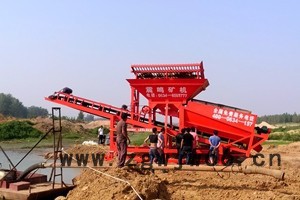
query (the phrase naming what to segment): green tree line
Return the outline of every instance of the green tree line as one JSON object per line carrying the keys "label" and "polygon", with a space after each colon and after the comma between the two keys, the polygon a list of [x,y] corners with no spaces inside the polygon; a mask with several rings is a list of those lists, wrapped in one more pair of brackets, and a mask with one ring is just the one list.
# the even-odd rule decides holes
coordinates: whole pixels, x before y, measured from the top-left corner
{"label": "green tree line", "polygon": [[262,116],[258,117],[257,123],[262,123],[260,122],[265,121],[272,124],[283,123],[300,123],[300,114],[294,113],[295,114],[282,113],[284,114],[267,115]]}
{"label": "green tree line", "polygon": [[44,117],[48,115],[48,110],[43,108],[34,106],[26,107],[24,106],[22,102],[21,102],[10,94],[8,94],[0,93],[0,114],[2,114],[4,116],[9,116],[19,118],[34,118],[39,116]]}

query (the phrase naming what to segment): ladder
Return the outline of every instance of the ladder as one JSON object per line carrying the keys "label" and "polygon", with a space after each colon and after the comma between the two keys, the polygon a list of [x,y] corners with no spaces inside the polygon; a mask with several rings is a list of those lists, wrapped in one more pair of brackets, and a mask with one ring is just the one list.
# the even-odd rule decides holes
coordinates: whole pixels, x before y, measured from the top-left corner
{"label": "ladder", "polygon": [[52,189],[55,189],[56,177],[58,177],[62,188],[64,186],[67,187],[63,180],[63,170],[61,165],[59,162],[59,167],[55,166],[57,165],[57,160],[61,158],[62,150],[62,135],[61,116],[61,108],[59,107],[52,107],[52,120],[53,126],[52,130],[53,134],[53,162],[52,169],[49,182],[52,178]]}

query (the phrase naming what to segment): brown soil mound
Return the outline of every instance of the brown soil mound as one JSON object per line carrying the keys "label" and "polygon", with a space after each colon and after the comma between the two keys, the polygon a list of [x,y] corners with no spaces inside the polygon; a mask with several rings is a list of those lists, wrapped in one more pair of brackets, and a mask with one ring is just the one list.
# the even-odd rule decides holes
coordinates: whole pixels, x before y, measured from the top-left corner
{"label": "brown soil mound", "polygon": [[[66,120],[61,120],[61,125],[64,132],[68,132],[79,133],[84,133],[86,132],[86,128],[84,128],[83,123],[76,123]],[[39,130],[43,132],[47,132],[49,130],[53,127],[53,123],[52,118],[46,118],[38,117],[30,120],[35,124],[34,127]],[[60,125],[56,124],[54,125],[57,127]],[[57,123],[58,123],[58,121],[54,121]]]}
{"label": "brown soil mound", "polygon": [[[92,200],[105,199],[139,199],[137,195],[133,190],[130,185],[107,176],[101,174],[91,170],[85,170],[77,179],[76,177],[75,184],[79,187],[72,191],[68,194],[67,199],[88,199]],[[165,197],[164,199],[169,198],[161,191],[165,191],[165,182],[155,175],[142,175],[137,172],[133,171],[128,171],[120,169],[110,169],[103,172],[123,180],[132,182],[131,185],[137,190],[139,195],[144,199],[155,199],[161,196]]]}
{"label": "brown soil mound", "polygon": [[293,142],[295,143],[291,143],[287,145],[281,145],[278,147],[280,151],[293,152],[299,152],[300,154],[300,142]]}
{"label": "brown soil mound", "polygon": [[6,117],[1,114],[0,115],[0,124],[2,122],[6,122],[11,121],[16,119],[13,117]]}
{"label": "brown soil mound", "polygon": [[70,153],[75,154],[88,154],[101,153],[105,153],[109,150],[109,146],[95,145],[75,145],[66,150],[66,152],[70,154]]}
{"label": "brown soil mound", "polygon": [[87,123],[82,124],[82,126],[86,129],[92,129],[102,126],[100,125],[108,127],[110,126],[110,121],[108,120],[96,120],[98,121],[94,121]]}
{"label": "brown soil mound", "polygon": [[50,118],[45,118],[40,117],[36,118],[30,120],[35,124],[34,127],[35,128],[43,132],[46,132],[52,128],[52,119]]}
{"label": "brown soil mound", "polygon": [[5,120],[5,118],[1,113],[0,116],[0,122]]}

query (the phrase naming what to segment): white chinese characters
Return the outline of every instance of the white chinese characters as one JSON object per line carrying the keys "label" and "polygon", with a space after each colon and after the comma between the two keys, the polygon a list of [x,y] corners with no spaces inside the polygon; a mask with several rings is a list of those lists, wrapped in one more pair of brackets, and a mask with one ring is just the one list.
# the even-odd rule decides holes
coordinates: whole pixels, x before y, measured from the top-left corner
{"label": "white chinese characters", "polygon": [[158,98],[169,98],[167,97],[174,98],[187,98],[188,94],[187,95],[188,91],[186,87],[178,86],[177,87],[173,86],[158,86],[154,87],[150,86],[147,86],[145,87],[146,97],[153,98],[157,97]]}
{"label": "white chinese characters", "polygon": [[212,118],[219,120],[221,120],[223,119],[231,123],[240,123],[244,125],[249,127],[253,125],[255,117],[253,116],[254,115],[241,113],[237,111],[228,110],[224,108],[214,108],[213,111]]}

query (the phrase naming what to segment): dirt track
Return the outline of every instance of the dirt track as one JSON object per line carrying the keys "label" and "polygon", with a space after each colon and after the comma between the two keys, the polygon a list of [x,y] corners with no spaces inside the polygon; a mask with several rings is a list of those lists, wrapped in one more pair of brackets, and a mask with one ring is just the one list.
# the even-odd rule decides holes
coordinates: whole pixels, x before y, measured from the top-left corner
{"label": "dirt track", "polygon": [[[282,162],[280,167],[276,166],[271,168],[278,169],[283,169],[286,173],[285,180],[281,181],[269,176],[259,175],[252,175],[221,173],[225,177],[221,178],[217,173],[199,172],[169,171],[167,174],[156,170],[155,174],[149,173],[140,173],[136,171],[116,169],[114,168],[108,170],[102,171],[113,176],[126,180],[135,188],[143,199],[172,199],[176,200],[187,199],[266,199],[300,199],[300,159],[299,155],[300,151],[300,143],[292,143],[291,145],[275,147],[266,146],[262,152],[265,156],[271,153],[280,153]],[[70,192],[67,197],[68,200],[79,199],[88,199],[92,200],[105,199],[139,199],[129,185],[100,174],[88,169],[83,172],[76,180],[77,188]],[[89,147],[76,147],[73,151],[88,152]],[[245,163],[251,164],[250,159]],[[267,164],[268,158],[265,159]]]}

